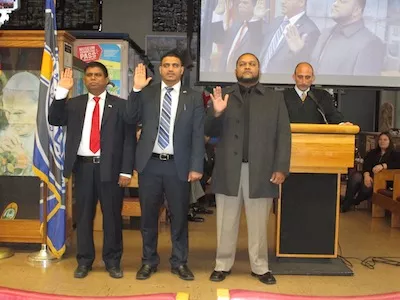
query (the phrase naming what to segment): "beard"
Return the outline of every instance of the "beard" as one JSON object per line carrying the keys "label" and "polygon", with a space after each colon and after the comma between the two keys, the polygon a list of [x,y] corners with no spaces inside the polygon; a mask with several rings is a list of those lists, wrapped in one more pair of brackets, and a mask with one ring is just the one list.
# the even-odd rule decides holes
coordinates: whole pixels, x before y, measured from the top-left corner
{"label": "beard", "polygon": [[258,75],[251,77],[236,76],[239,83],[248,84],[254,84],[258,83],[260,75],[258,73]]}

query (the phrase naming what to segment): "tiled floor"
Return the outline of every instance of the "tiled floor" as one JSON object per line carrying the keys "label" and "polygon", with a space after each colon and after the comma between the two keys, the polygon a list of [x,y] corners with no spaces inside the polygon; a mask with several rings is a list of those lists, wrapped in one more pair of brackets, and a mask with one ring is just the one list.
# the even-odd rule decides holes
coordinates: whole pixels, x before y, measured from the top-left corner
{"label": "tiled floor", "polygon": [[[168,262],[170,251],[169,228],[163,228],[160,233],[159,250],[162,261],[158,272],[147,281],[135,281],[135,272],[140,265],[141,249],[141,239],[139,230],[124,230],[124,250],[123,265],[125,277],[119,280],[109,278],[100,260],[101,254],[101,232],[95,234],[98,251],[94,269],[87,278],[80,280],[73,278],[73,271],[76,266],[73,246],[62,261],[46,269],[42,269],[30,266],[27,262],[28,252],[18,252],[14,257],[0,261],[0,285],[8,287],[59,294],[104,296],[111,295],[129,295],[168,292],[186,292],[190,294],[190,299],[216,299],[216,288],[235,288],[291,294],[312,295],[355,295],[400,291],[400,267],[379,264],[372,270],[360,265],[359,261],[352,259],[354,266],[354,277],[302,276],[277,276],[278,283],[273,286],[263,285],[249,275],[245,218],[242,219],[236,263],[231,276],[221,283],[209,282],[208,277],[213,269],[216,243],[215,224],[215,216],[206,216],[205,223],[190,223],[190,256],[189,265],[195,273],[196,280],[192,282],[184,282],[170,273]],[[391,256],[400,261],[400,229],[391,229],[388,222],[382,219],[372,220],[369,211],[350,211],[340,216],[340,243],[343,256],[363,258],[370,256]],[[269,229],[271,246],[274,236],[274,218],[271,218]]]}

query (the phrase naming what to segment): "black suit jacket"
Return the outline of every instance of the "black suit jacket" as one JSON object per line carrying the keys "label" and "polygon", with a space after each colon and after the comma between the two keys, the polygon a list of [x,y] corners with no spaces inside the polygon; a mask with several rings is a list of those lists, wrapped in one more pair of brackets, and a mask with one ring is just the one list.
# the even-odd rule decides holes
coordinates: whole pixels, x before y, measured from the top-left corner
{"label": "black suit jacket", "polygon": [[[178,175],[181,180],[187,181],[189,172],[192,171],[203,173],[204,143],[204,118],[205,112],[201,94],[181,86],[177,111],[175,120],[173,137],[174,161],[177,169]],[[152,154],[156,141],[158,130],[160,114],[161,84],[156,84],[148,87],[139,92],[131,92],[126,105],[126,118],[132,122],[138,122],[142,124],[142,129],[139,141],[137,146],[135,166],[139,174],[143,171]]]}
{"label": "black suit jacket", "polygon": [[[300,36],[306,35],[304,48],[297,53],[293,53],[290,49],[284,37],[276,51],[269,61],[266,72],[271,73],[292,73],[297,64],[302,61],[309,61],[312,52],[320,34],[318,27],[315,24],[305,13],[295,24],[296,27],[299,32]],[[261,66],[263,66],[267,54],[268,48],[276,32],[283,21],[283,16],[275,19],[265,31],[262,45],[263,47],[259,56]]]}
{"label": "black suit jacket", "polygon": [[246,33],[241,41],[236,48],[232,53],[232,59],[228,62],[227,60],[234,41],[243,24],[244,23],[236,22],[226,31],[224,31],[223,26],[223,22],[218,22],[212,23],[214,42],[223,44],[219,68],[219,72],[233,72],[236,67],[236,62],[239,56],[245,53],[254,53],[256,56],[260,51],[261,46],[260,39],[262,33],[262,29],[265,25],[263,20],[256,20],[258,21],[249,22],[247,23],[248,29]]}
{"label": "black suit jacket", "polygon": [[[105,182],[114,181],[118,181],[120,173],[132,174],[134,165],[134,159],[136,140],[136,129],[135,124],[129,124],[124,121],[124,117],[126,100],[107,94],[105,102],[102,120],[100,138],[101,159],[100,164],[101,181]],[[88,98],[88,93],[71,99],[67,101],[67,99],[53,101],[50,107],[48,120],[51,125],[60,126],[67,126],[66,149],[64,171],[64,177],[68,178],[72,173],[77,156],[78,150],[82,136],[82,132]]]}
{"label": "black suit jacket", "polygon": [[[299,96],[294,88],[289,88],[284,91],[284,99],[288,110],[290,122],[293,123],[308,123],[325,124],[324,120],[321,114],[317,111],[318,106],[308,94],[307,97],[303,103]],[[333,124],[338,124],[343,122],[343,117],[341,113],[337,110],[333,103],[333,100],[330,94],[326,90],[316,89],[312,88],[311,91],[314,95],[315,100],[318,101],[324,112],[328,123]]]}

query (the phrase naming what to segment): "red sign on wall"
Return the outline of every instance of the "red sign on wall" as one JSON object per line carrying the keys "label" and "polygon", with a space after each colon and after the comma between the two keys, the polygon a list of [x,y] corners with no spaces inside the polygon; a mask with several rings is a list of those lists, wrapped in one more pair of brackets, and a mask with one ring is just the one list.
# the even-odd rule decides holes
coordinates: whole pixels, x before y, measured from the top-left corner
{"label": "red sign on wall", "polygon": [[87,62],[95,61],[100,59],[102,52],[102,50],[100,46],[95,44],[94,45],[90,45],[78,46],[77,48],[78,52],[78,56],[82,61]]}

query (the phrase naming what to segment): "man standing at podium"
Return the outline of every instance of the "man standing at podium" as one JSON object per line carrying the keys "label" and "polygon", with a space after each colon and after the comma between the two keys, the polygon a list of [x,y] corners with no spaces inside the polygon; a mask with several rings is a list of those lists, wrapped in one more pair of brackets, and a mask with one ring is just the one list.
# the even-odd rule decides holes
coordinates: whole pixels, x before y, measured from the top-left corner
{"label": "man standing at podium", "polygon": [[295,87],[284,90],[284,98],[288,110],[290,122],[293,123],[304,123],[327,124],[340,124],[353,125],[349,122],[343,123],[343,116],[334,105],[332,97],[326,90],[310,88],[315,79],[313,67],[308,62],[301,62],[296,67],[292,76],[292,77],[295,82]]}
{"label": "man standing at podium", "polygon": [[240,56],[236,63],[236,75],[238,83],[222,91],[220,87],[216,87],[211,96],[213,106],[208,109],[205,127],[205,135],[212,137],[220,137],[216,150],[215,165],[212,178],[212,189],[216,196],[217,216],[217,242],[216,265],[210,277],[211,281],[219,282],[224,280],[230,273],[234,262],[242,205],[244,204],[246,213],[248,232],[248,246],[251,269],[251,275],[257,278],[264,284],[275,284],[276,281],[269,268],[268,261],[267,232],[266,228],[273,199],[279,195],[279,184],[283,183],[289,171],[291,148],[291,136],[290,125],[287,110],[283,100],[282,94],[265,87],[259,83],[260,69],[259,59],[254,54],[246,53]]}

